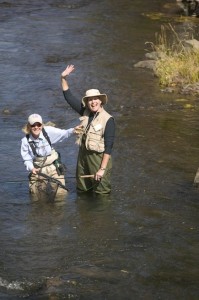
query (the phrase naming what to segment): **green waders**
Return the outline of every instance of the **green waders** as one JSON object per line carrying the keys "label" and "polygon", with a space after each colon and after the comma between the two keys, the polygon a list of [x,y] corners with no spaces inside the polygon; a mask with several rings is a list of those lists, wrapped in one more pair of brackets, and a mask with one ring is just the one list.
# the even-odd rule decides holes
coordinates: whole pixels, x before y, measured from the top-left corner
{"label": "green waders", "polygon": [[101,180],[102,181],[96,181],[92,178],[82,178],[79,176],[84,175],[94,175],[99,169],[101,165],[103,154],[104,153],[99,153],[92,151],[87,150],[84,143],[81,144],[79,151],[77,165],[76,173],[77,187],[77,191],[79,192],[94,191],[95,193],[102,194],[107,194],[111,192],[111,186],[110,179],[112,164],[112,160],[110,156],[110,158],[106,169],[104,175]]}

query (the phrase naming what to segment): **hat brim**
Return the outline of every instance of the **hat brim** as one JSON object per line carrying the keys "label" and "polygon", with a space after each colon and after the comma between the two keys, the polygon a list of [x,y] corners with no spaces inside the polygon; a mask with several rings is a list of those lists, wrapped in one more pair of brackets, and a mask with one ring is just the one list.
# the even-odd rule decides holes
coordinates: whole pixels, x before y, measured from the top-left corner
{"label": "hat brim", "polygon": [[82,98],[82,102],[83,106],[87,106],[86,105],[88,98],[95,97],[99,97],[99,98],[102,102],[103,105],[107,104],[108,100],[108,98],[106,94],[97,94],[99,95],[85,96]]}

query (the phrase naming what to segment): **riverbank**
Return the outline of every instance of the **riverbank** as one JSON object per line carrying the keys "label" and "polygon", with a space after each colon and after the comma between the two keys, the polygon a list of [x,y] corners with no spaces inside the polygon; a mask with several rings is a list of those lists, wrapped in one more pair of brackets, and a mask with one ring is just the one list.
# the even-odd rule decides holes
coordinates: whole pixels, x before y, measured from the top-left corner
{"label": "riverbank", "polygon": [[[154,76],[158,77],[161,88],[166,92],[175,92],[183,94],[190,94],[195,95],[199,94],[199,41],[193,38],[185,40],[180,39],[178,35],[173,28],[169,25],[168,27],[162,27],[160,34],[156,36],[157,42],[155,43],[148,43],[153,51],[145,54],[146,60],[140,61],[134,65],[134,67],[147,68],[153,71]],[[171,31],[168,34],[168,29]]]}

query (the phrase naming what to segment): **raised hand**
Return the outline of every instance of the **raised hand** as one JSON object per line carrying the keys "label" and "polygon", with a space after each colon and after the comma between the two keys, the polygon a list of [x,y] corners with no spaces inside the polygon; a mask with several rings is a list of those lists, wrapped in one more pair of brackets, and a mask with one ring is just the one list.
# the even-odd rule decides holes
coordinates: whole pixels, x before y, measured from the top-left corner
{"label": "raised hand", "polygon": [[74,65],[68,65],[65,70],[61,73],[61,77],[63,78],[67,76],[72,72],[73,72],[75,68],[74,69]]}

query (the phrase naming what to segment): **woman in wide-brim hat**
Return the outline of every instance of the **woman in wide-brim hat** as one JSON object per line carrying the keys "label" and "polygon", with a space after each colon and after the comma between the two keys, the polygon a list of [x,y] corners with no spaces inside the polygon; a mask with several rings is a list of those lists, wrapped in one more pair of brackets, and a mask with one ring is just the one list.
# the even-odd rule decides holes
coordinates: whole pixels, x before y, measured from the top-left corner
{"label": "woman in wide-brim hat", "polygon": [[[113,146],[115,134],[115,123],[113,117],[104,109],[104,105],[108,102],[108,98],[106,94],[102,93],[97,89],[88,89],[80,102],[71,92],[66,78],[74,69],[74,65],[68,65],[61,75],[61,81],[64,97],[68,103],[77,113],[81,115],[80,119],[81,123],[77,134],[78,134],[77,141],[80,147],[78,156],[76,173],[77,187],[77,192],[84,192],[93,190],[95,193],[102,194],[107,194],[111,192],[111,187],[110,176],[112,165],[111,153]],[[87,175],[93,175],[93,177],[83,177]]]}

